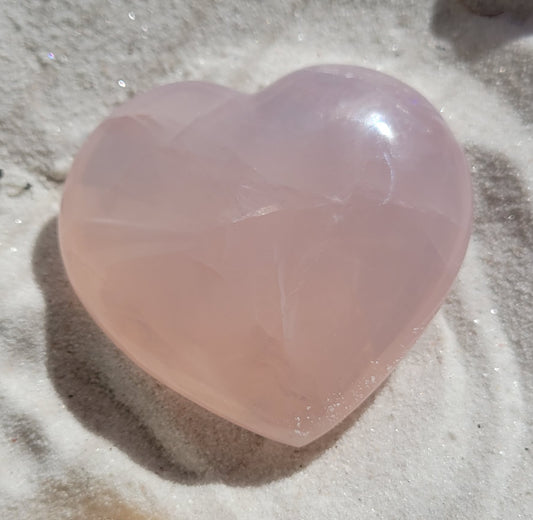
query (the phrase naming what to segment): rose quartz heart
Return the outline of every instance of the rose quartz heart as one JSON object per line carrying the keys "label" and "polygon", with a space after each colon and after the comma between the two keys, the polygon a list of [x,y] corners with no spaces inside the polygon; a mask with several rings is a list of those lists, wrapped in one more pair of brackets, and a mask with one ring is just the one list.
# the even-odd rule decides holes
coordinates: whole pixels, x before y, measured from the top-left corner
{"label": "rose quartz heart", "polygon": [[187,82],[164,86],[137,97],[118,108],[92,134],[77,157],[67,181],[59,221],[61,249],[67,273],[79,297],[97,323],[130,358],[163,383],[211,411],[263,436],[294,446],[304,446],[332,428],[364,401],[380,384],[435,314],[460,267],[470,234],[472,206],[470,178],[464,155],[439,113],[417,92],[387,75],[353,66],[319,66],[292,73],[252,96],[207,83]]}

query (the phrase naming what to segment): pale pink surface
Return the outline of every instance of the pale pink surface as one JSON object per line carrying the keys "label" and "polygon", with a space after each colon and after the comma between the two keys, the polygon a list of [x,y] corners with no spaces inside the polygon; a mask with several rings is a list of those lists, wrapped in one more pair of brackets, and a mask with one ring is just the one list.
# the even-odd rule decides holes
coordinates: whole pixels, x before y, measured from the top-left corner
{"label": "pale pink surface", "polygon": [[179,83],[151,90],[118,108],[91,136],[77,157],[68,178],[59,219],[61,249],[70,280],[86,308],[112,340],[139,365],[168,386],[223,417],[267,437],[296,446],[307,444],[333,427],[359,405],[386,378],[394,364],[416,340],[444,298],[463,259],[470,232],[472,202],[469,173],[461,149],[437,111],[421,95],[395,79],[371,70],[348,66],[320,66],[292,73],[252,97],[207,83]]}

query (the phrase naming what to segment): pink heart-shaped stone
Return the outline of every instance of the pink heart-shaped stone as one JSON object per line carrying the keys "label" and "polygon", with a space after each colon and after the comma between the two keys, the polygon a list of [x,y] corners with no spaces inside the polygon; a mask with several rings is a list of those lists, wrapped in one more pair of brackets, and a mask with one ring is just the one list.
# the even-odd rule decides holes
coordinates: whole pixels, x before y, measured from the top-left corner
{"label": "pink heart-shaped stone", "polygon": [[387,75],[353,66],[320,66],[294,72],[252,96],[207,83],[185,82],[157,88],[120,106],[92,134],[77,157],[67,181],[59,221],[61,251],[70,281],[85,307],[110,338],[142,368],[173,389],[215,413],[264,436],[294,446],[305,445],[331,429],[358,406],[385,379],[397,361],[415,341],[441,304],[462,262],[470,235],[472,206],[470,177],[463,153],[437,110],[417,92]]}

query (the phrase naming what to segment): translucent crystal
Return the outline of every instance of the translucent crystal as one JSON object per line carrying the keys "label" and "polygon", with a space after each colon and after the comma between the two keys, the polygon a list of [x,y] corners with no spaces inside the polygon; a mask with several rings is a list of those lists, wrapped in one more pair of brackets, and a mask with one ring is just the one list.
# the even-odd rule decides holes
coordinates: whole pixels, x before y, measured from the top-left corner
{"label": "translucent crystal", "polygon": [[185,82],[157,88],[122,105],[94,131],[77,156],[66,185],[59,222],[61,248],[69,279],[86,308],[111,339],[135,362],[166,385],[217,414],[269,438],[295,446],[305,445],[334,427],[380,385],[436,312],[459,269],[469,239],[472,208],[470,178],[462,151],[437,110],[416,91],[385,74],[352,66],[320,66],[294,72],[252,96],[207,83]]}

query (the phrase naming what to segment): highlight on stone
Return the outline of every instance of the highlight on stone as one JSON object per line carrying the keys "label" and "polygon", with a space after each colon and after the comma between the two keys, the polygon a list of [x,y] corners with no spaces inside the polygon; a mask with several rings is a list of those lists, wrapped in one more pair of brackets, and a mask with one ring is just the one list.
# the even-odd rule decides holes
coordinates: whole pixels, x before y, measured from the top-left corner
{"label": "highlight on stone", "polygon": [[330,430],[362,403],[382,382],[428,324],[445,297],[463,260],[470,233],[472,213],[471,181],[463,152],[437,110],[415,90],[385,74],[353,66],[324,65],[293,72],[253,96],[203,82],[183,82],[160,87],[138,96],[116,109],[91,135],[76,158],[66,184],[59,221],[61,250],[68,276],[81,301],[101,328],[132,360],[164,384],[222,417],[264,436],[294,446],[303,446]]}

